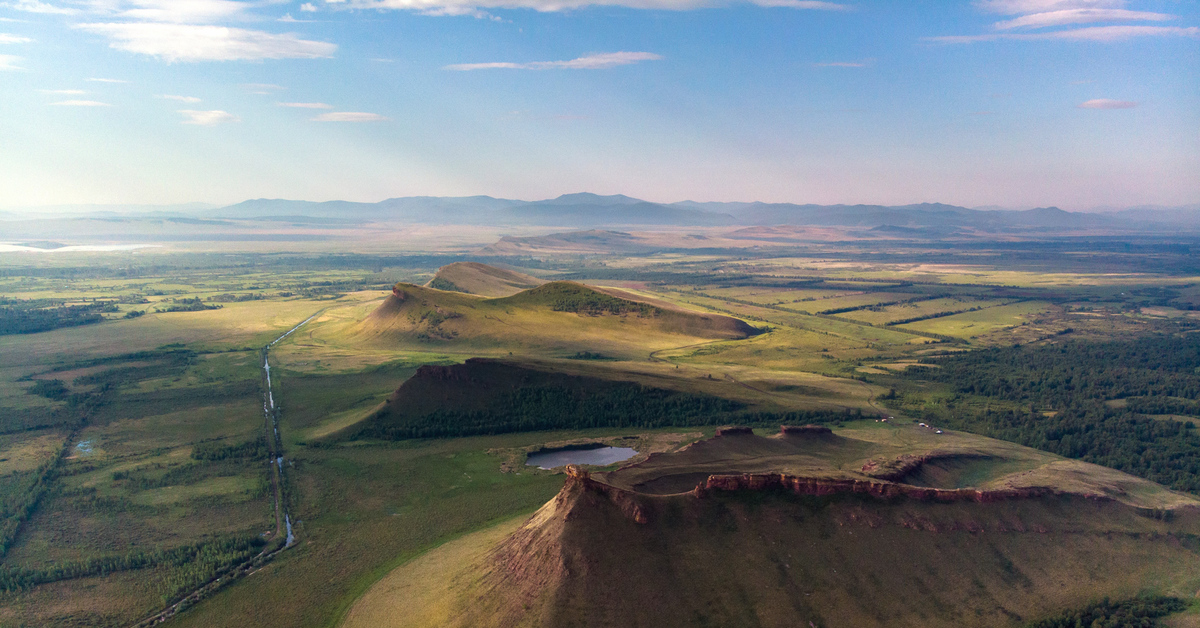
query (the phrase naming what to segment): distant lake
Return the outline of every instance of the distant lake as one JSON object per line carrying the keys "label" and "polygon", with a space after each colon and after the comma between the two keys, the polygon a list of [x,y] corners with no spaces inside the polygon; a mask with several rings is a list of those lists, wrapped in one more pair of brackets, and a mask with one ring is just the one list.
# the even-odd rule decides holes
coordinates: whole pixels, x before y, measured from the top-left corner
{"label": "distant lake", "polygon": [[604,446],[594,446],[585,448],[573,448],[542,451],[528,455],[526,465],[531,466],[536,466],[541,469],[550,469],[569,464],[581,464],[603,466],[626,460],[638,454],[633,448]]}

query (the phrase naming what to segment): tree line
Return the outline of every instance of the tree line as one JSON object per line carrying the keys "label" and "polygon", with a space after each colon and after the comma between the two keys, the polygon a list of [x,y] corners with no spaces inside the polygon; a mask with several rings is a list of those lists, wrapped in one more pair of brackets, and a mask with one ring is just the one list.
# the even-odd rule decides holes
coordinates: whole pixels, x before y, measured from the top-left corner
{"label": "tree line", "polygon": [[77,305],[49,305],[40,301],[28,301],[13,299],[0,299],[0,335],[37,333],[60,328],[92,324],[105,320],[101,313],[118,311],[116,304],[111,301],[98,301]]}
{"label": "tree line", "polygon": [[[993,348],[923,360],[939,368],[910,369],[912,377],[946,383],[968,403],[947,402],[918,409],[929,419],[951,427],[971,431],[1128,472],[1178,490],[1200,492],[1200,431],[1190,422],[1150,418],[1143,414],[1194,414],[1200,394],[1200,334],[1177,335],[1149,335],[1130,340],[1099,342],[1075,340],[1043,345]],[[1112,401],[1125,399],[1124,405]]]}
{"label": "tree line", "polygon": [[1185,610],[1189,605],[1180,598],[1156,596],[1117,601],[1104,600],[1081,609],[1066,611],[1056,616],[1028,624],[1026,628],[1152,628],[1160,625],[1157,619],[1173,613]]}
{"label": "tree line", "polygon": [[591,390],[565,386],[524,387],[500,394],[488,402],[485,409],[461,410],[443,408],[421,415],[404,415],[401,410],[385,408],[368,420],[349,438],[374,438],[392,440],[423,438],[442,438],[533,431],[623,427],[642,428],[736,424],[764,425],[779,424],[835,423],[856,417],[847,411],[825,411],[767,412],[747,411],[744,403],[711,396],[690,394],[648,387],[626,382]]}

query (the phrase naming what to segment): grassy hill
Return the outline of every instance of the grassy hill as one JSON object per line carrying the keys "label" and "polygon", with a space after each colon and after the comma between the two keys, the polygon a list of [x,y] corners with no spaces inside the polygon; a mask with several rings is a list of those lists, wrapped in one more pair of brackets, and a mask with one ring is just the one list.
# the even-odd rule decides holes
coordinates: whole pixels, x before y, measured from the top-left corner
{"label": "grassy hill", "polygon": [[[721,424],[733,421],[775,421],[840,422],[854,415],[846,408],[780,412],[775,407],[764,411],[754,399],[726,397],[685,385],[689,382],[648,377],[627,371],[582,368],[582,373],[566,373],[559,365],[525,364],[502,360],[472,358],[461,364],[447,366],[423,365],[390,396],[383,405],[358,424],[345,427],[335,438],[366,438],[399,439],[466,436],[529,431],[625,427],[646,428]],[[730,386],[720,392],[728,395]]]}
{"label": "grassy hill", "polygon": [[459,292],[489,297],[506,297],[546,283],[546,281],[526,274],[475,262],[455,262],[440,268],[426,287],[442,290]]}
{"label": "grassy hill", "polygon": [[571,282],[552,282],[502,298],[487,298],[407,284],[397,284],[388,298],[364,320],[348,331],[351,336],[373,345],[454,351],[495,352],[506,349],[531,354],[568,356],[583,350],[618,356],[644,356],[647,352],[709,341],[744,339],[759,331],[741,320],[725,316],[672,310],[617,297]]}
{"label": "grassy hill", "polygon": [[836,433],[814,430],[769,437],[728,434],[606,474],[571,470],[562,492],[523,524],[509,523],[442,547],[386,576],[351,609],[343,626],[710,626],[1018,626],[1102,600],[1156,593],[1190,598],[1200,584],[1200,549],[1193,540],[1200,529],[1200,501],[1130,476],[981,437],[874,423]]}

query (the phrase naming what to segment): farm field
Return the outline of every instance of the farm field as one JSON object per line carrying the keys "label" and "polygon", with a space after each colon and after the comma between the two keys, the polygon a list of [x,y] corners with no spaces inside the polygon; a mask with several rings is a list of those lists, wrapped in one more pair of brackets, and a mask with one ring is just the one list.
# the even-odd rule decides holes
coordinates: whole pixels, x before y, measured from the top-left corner
{"label": "farm field", "polygon": [[1015,304],[998,305],[976,311],[969,312],[898,325],[902,328],[920,332],[934,333],[963,338],[971,338],[1022,325],[1030,320],[1031,316],[1047,311],[1051,306],[1043,302],[1024,302]]}
{"label": "farm field", "polygon": [[902,321],[933,318],[948,314],[970,310],[979,310],[1004,305],[1006,301],[991,299],[952,298],[943,298],[917,302],[893,305],[877,308],[872,308],[839,314],[844,317],[874,325],[887,325]]}

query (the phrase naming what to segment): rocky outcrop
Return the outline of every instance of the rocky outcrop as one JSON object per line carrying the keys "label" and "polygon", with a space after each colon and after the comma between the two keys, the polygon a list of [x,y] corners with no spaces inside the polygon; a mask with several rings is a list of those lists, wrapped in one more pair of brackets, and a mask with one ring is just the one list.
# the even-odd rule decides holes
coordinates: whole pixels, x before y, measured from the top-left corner
{"label": "rocky outcrop", "polygon": [[[952,502],[993,502],[1061,494],[1061,492],[1048,487],[1031,487],[1007,489],[944,489],[920,487],[884,481],[832,478],[803,477],[780,474],[742,474],[738,475],[712,475],[692,492],[698,497],[703,497],[714,491],[762,490],[777,489],[787,490],[797,495],[814,496],[828,496],[840,494],[863,494],[882,499],[908,498],[923,501]],[[1109,499],[1102,495],[1082,495],[1094,499]]]}
{"label": "rocky outcrop", "polygon": [[728,427],[722,427],[717,429],[715,433],[716,438],[717,437],[748,435],[753,435],[753,431],[751,427],[735,426]]}
{"label": "rocky outcrop", "polygon": [[572,489],[578,487],[584,490],[604,495],[612,503],[629,519],[642,525],[649,522],[648,510],[641,504],[637,493],[616,487],[591,479],[590,473],[575,465],[567,465],[565,469],[567,481],[561,494],[569,493]]}

